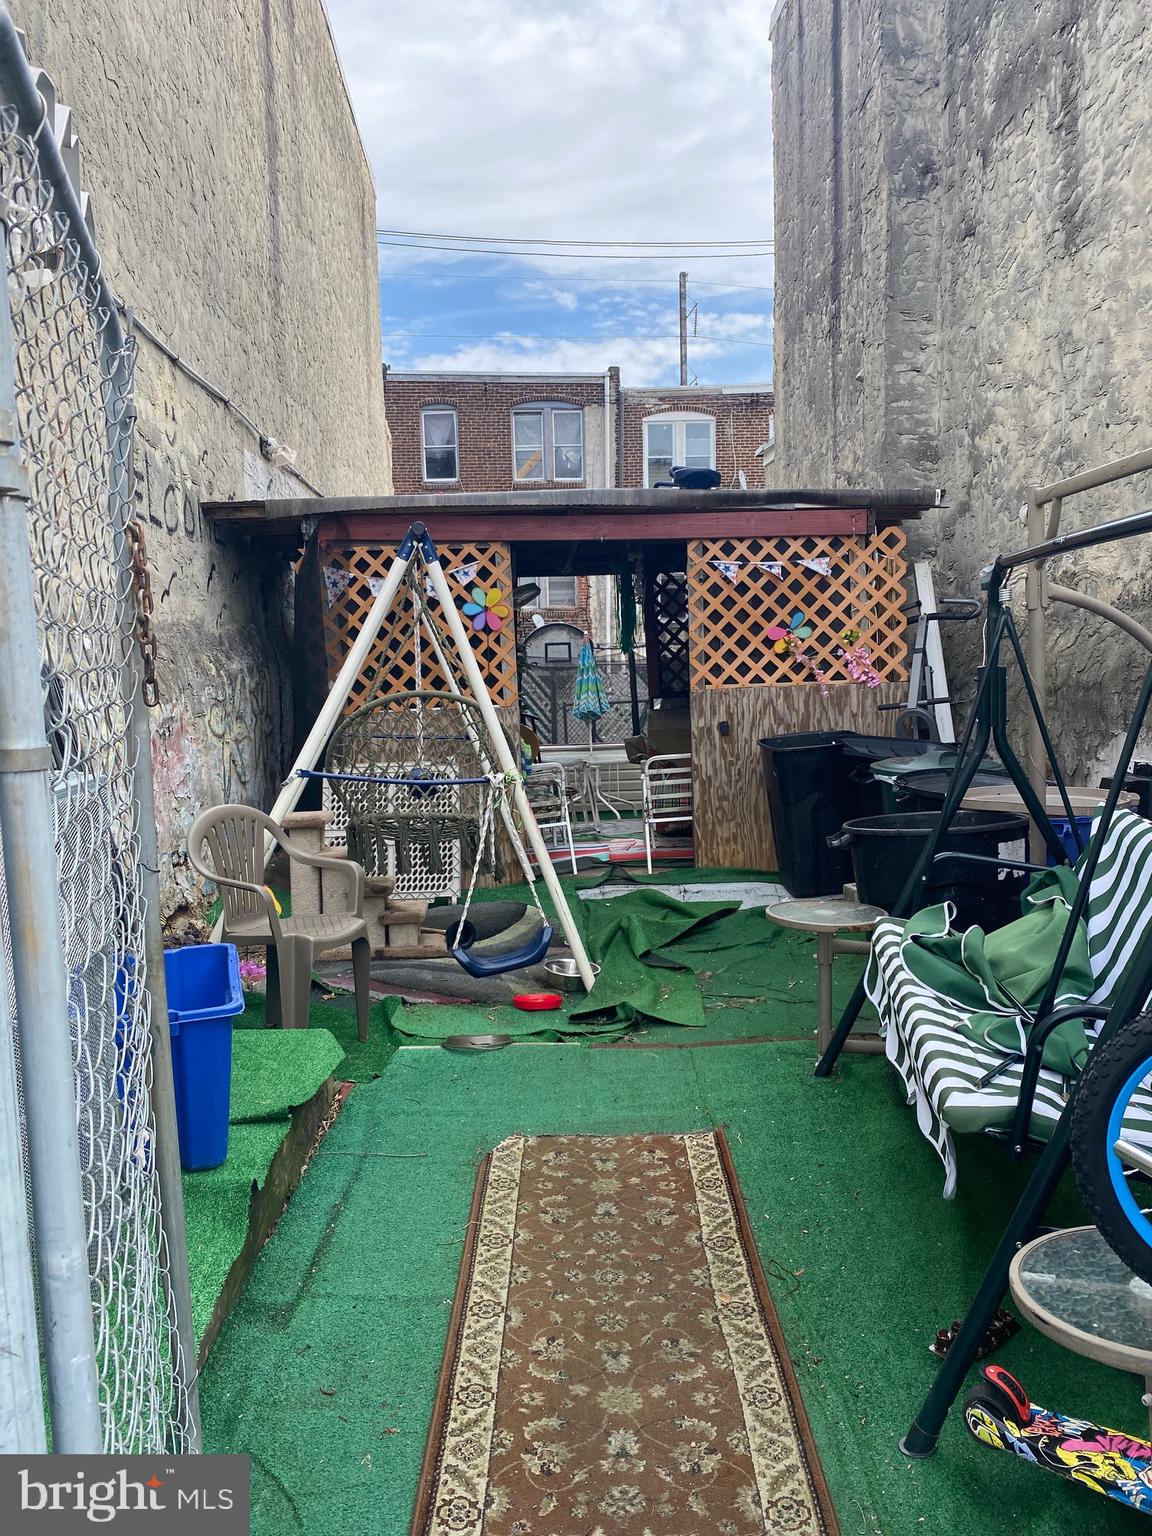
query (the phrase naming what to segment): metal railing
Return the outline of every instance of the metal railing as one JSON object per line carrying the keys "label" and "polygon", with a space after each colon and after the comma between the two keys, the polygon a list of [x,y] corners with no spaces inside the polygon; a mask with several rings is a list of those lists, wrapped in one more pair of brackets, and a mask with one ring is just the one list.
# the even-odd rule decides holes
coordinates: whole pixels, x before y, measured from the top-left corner
{"label": "metal railing", "polygon": [[[0,672],[0,841],[3,847],[2,982],[0,1045],[0,1119],[16,1097],[24,1178],[12,1163],[12,1138],[0,1143],[9,1195],[25,1181],[30,1220],[5,1231],[0,1387],[0,1451],[51,1447],[59,1453],[184,1451],[198,1449],[192,1330],[163,980],[148,728],[142,705],[130,555],[133,345],[123,328],[12,19],[0,5],[0,211],[6,258],[6,305],[0,305],[0,593],[4,657]],[[34,1256],[40,1317],[29,1317],[29,1252]]]}

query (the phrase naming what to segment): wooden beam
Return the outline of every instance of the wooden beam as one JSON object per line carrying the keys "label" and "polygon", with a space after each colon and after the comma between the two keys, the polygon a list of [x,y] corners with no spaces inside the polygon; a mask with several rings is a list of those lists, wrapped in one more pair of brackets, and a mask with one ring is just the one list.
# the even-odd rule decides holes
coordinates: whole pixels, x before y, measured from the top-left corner
{"label": "wooden beam", "polygon": [[[656,537],[665,540],[711,538],[822,535],[858,536],[869,533],[872,514],[862,509],[821,508],[704,512],[695,510],[677,513],[670,508],[658,516],[596,512],[543,515],[471,512],[461,513],[446,509],[429,510],[421,517],[435,542],[447,544],[494,539],[506,542],[563,543],[588,540],[633,543]],[[410,514],[364,513],[326,518],[317,530],[321,545],[349,544],[398,545],[414,519]],[[256,533],[250,525],[244,531]]]}

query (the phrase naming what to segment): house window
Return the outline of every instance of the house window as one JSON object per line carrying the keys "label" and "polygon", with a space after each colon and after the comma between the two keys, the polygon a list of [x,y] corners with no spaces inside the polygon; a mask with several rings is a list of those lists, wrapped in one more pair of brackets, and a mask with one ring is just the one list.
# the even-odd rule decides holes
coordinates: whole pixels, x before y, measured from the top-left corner
{"label": "house window", "polygon": [[423,480],[428,481],[456,481],[459,477],[457,412],[450,408],[428,408],[421,412],[423,465]]}
{"label": "house window", "polygon": [[578,605],[578,580],[576,576],[533,577],[530,583],[524,580],[521,584],[539,586],[539,594],[523,605],[530,611],[545,609],[575,609]]}
{"label": "house window", "polygon": [[584,477],[583,412],[578,408],[544,405],[516,409],[512,414],[513,458],[514,476],[517,481],[582,481]]}
{"label": "house window", "polygon": [[644,485],[650,487],[669,480],[672,467],[715,468],[715,418],[704,416],[662,415],[647,418],[643,424],[645,474]]}

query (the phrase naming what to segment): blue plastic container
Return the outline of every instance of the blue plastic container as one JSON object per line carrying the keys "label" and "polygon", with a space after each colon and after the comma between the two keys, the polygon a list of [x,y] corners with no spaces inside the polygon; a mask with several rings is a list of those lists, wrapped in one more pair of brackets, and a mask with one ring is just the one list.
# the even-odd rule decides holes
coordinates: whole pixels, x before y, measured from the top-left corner
{"label": "blue plastic container", "polygon": [[178,1132],[182,1166],[189,1171],[218,1167],[227,1157],[232,1043],[232,1019],[244,1010],[237,949],[231,944],[207,944],[164,952]]}
{"label": "blue plastic container", "polygon": [[[1066,851],[1069,861],[1074,865],[1082,852],[1077,845],[1072,825],[1067,818],[1058,818],[1052,817],[1052,825]],[[1083,848],[1087,849],[1091,836],[1093,815],[1084,815],[1076,818]],[[1055,859],[1050,849],[1046,860],[1049,866],[1054,865]]]}

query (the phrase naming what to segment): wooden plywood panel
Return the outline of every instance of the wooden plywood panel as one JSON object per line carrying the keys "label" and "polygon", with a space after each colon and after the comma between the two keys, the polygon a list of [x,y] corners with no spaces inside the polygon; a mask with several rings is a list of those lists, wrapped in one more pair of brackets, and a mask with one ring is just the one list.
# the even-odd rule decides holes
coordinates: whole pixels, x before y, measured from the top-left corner
{"label": "wooden plywood panel", "polygon": [[[708,688],[692,692],[691,703],[695,809],[694,814],[696,862],[699,866],[769,870],[776,868],[776,850],[767,807],[758,742],[763,737],[791,732],[844,728],[882,736],[893,731],[895,715],[878,711],[878,704],[903,701],[905,686],[890,682],[872,690],[855,684],[830,684],[827,698],[817,689],[786,684],[751,687]],[[727,734],[721,735],[720,726],[726,722]]]}

